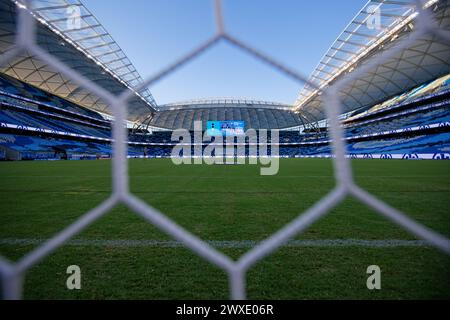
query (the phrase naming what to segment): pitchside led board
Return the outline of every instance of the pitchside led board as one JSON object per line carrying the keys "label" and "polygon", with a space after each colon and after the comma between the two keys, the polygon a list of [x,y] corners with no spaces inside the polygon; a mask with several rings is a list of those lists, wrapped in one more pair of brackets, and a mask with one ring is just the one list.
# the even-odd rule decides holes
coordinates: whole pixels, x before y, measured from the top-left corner
{"label": "pitchside led board", "polygon": [[212,136],[237,136],[245,134],[245,121],[207,121],[207,135]]}

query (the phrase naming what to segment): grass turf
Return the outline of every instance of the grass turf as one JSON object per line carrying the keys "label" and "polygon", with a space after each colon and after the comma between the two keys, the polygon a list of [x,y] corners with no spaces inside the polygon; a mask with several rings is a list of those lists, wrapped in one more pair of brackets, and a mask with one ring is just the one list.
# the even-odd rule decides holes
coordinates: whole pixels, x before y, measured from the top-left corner
{"label": "grass turf", "polygon": [[[260,177],[258,166],[224,166],[190,165],[175,166],[168,160],[130,160],[130,187],[134,194],[166,214],[179,224],[203,239],[210,240],[261,240],[269,236],[319,200],[334,187],[332,161],[324,159],[281,159],[279,175]],[[333,299],[348,298],[352,299],[363,298],[421,299],[446,298],[450,296],[450,257],[428,247],[371,248],[350,246],[346,247],[288,247],[282,248],[254,266],[248,273],[248,297],[256,299],[273,298],[299,299],[320,298]],[[64,246],[29,271],[25,283],[25,298],[193,298],[228,298],[227,275],[183,248],[133,247],[82,247]],[[49,238],[108,197],[111,191],[110,162],[106,161],[62,162],[22,162],[0,163],[0,238]],[[368,191],[427,226],[450,237],[450,163],[445,161],[352,160],[356,181]],[[411,240],[415,238],[350,197],[296,239],[402,239]],[[167,240],[171,239],[121,205],[78,235],[79,239],[102,239]],[[72,291],[65,289],[66,267],[72,264],[80,265],[82,272],[82,290]],[[372,292],[366,288],[366,267],[373,264],[380,265],[382,272],[382,290]],[[0,254],[15,261],[37,246],[1,244]],[[236,260],[246,249],[218,248]]]}

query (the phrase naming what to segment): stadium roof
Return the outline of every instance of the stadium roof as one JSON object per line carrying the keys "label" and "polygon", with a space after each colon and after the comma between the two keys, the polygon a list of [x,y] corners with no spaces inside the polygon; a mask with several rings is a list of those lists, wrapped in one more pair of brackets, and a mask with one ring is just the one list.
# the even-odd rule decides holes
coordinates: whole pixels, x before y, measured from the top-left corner
{"label": "stadium roof", "polygon": [[[39,45],[70,67],[76,70],[92,81],[115,94],[128,90],[143,81],[139,74],[121,49],[100,23],[79,0],[33,0],[33,13],[38,20],[37,37]],[[310,78],[311,82],[323,89],[334,81],[368,61],[382,51],[396,45],[397,39],[408,36],[413,28],[416,15],[415,0],[370,0],[339,36],[322,59]],[[355,81],[340,94],[346,112],[373,105],[428,81],[450,72],[450,47],[432,36],[425,36],[403,52],[387,61],[363,77]],[[91,93],[52,69],[28,53],[23,53],[0,71],[81,105],[110,115],[109,106]],[[281,109],[290,108],[286,105],[269,102],[227,98],[177,103],[161,106],[161,110],[185,108],[217,108],[220,104],[227,107],[259,105],[258,108]],[[0,0],[0,53],[7,51],[13,44],[16,27],[15,5],[19,0]],[[306,84],[295,105],[300,114],[309,121],[314,122],[325,118],[324,110],[321,99],[321,91],[316,91]],[[160,109],[156,104],[150,92],[146,89],[135,96],[129,103],[129,120],[134,121],[145,119],[156,110]],[[428,0],[427,5],[434,9],[440,25],[444,28],[449,28],[450,12],[448,0]],[[80,15],[79,25],[73,28],[69,22],[74,12]],[[380,27],[375,24],[374,15],[380,13]]]}
{"label": "stadium roof", "polygon": [[[37,20],[37,40],[39,45],[63,62],[91,80],[114,94],[118,94],[124,90],[130,90],[143,81],[133,65],[125,54],[111,36],[88,9],[78,0],[33,0],[32,5],[32,11]],[[19,56],[0,71],[86,107],[109,114],[109,106],[89,92],[68,79],[60,73],[55,71],[28,53]],[[0,53],[6,51],[12,47],[16,28],[16,4],[21,1],[9,0],[0,0]],[[133,120],[156,109],[156,104],[149,90],[147,89],[139,93],[135,92],[136,97],[129,102],[129,119]],[[74,14],[79,14],[80,20],[74,20]]]}
{"label": "stadium roof", "polygon": [[168,104],[159,106],[159,111],[153,114],[144,122],[154,127],[172,130],[182,128],[190,130],[194,130],[194,121],[202,121],[204,130],[208,121],[224,121],[237,120],[244,121],[246,128],[261,129],[288,129],[301,126],[307,128],[310,123],[314,122],[307,114],[294,112],[291,105],[281,104],[281,103],[239,98],[210,98],[210,99],[188,100],[190,101]]}
{"label": "stadium roof", "polygon": [[190,100],[181,102],[167,104],[159,106],[159,110],[170,110],[188,108],[205,108],[209,106],[214,107],[221,107],[219,106],[230,107],[239,106],[243,107],[266,108],[277,109],[292,110],[292,105],[282,104],[282,103],[257,100],[245,98],[222,97],[220,98],[211,98]]}
{"label": "stadium roof", "polygon": [[302,126],[306,127],[311,122],[301,114],[293,112],[292,108],[280,108],[276,105],[272,106],[265,104],[249,106],[244,103],[230,104],[216,103],[218,104],[202,104],[187,106],[179,108],[162,110],[155,113],[148,123],[152,126],[172,130],[181,128],[193,130],[195,121],[202,121],[203,129],[206,129],[207,121],[230,121],[235,120],[244,121],[246,129],[250,128],[255,129],[285,129]]}
{"label": "stadium roof", "polygon": [[[414,0],[371,0],[361,10],[338,37],[324,56],[308,80],[322,90],[341,77],[369,61],[381,52],[395,46],[398,40],[408,36],[413,29],[417,12]],[[418,40],[410,47],[373,69],[363,77],[355,81],[341,93],[341,99],[345,113],[363,107],[373,105],[450,72],[450,47],[431,34]],[[323,104],[321,100],[321,90],[317,90],[305,84],[295,105],[297,110],[306,111],[320,119],[325,119]],[[450,12],[448,0],[428,0],[426,6],[432,8],[435,13],[439,25],[443,28],[449,28]],[[379,24],[375,18],[379,16]]]}

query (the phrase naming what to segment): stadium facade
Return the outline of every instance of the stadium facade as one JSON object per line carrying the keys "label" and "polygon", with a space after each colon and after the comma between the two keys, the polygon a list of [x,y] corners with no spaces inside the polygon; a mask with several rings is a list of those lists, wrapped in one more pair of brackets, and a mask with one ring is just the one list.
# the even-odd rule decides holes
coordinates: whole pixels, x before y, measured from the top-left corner
{"label": "stadium facade", "polygon": [[[126,90],[134,91],[128,107],[130,157],[169,157],[173,146],[171,131],[180,128],[193,130],[195,121],[202,121],[204,131],[209,121],[242,121],[246,128],[280,130],[279,155],[287,157],[331,156],[330,139],[326,131],[325,103],[322,91],[355,70],[367,64],[403,39],[410,36],[415,27],[417,14],[412,0],[396,1],[374,0],[369,2],[348,25],[324,56],[309,79],[319,90],[307,85],[303,88],[296,103],[291,105],[245,99],[222,98],[158,105],[148,89],[137,92],[133,88],[143,82],[141,77],[118,45],[99,22],[80,1],[59,0],[60,5],[50,5],[45,1],[33,1],[32,13],[37,21],[37,43],[52,55],[99,86],[116,95]],[[450,102],[450,46],[437,36],[425,35],[415,40],[413,44],[352,82],[339,93],[344,108],[342,118],[348,145],[348,154],[353,157],[410,158],[450,158],[450,114],[448,106]],[[108,158],[112,156],[111,143],[111,108],[102,99],[68,79],[28,52],[23,52],[0,70],[0,159],[63,159]],[[0,0],[0,54],[12,49],[17,26],[16,13],[22,5],[20,1]],[[427,2],[442,29],[450,29],[450,5],[448,0],[432,0]],[[75,8],[81,17],[80,26],[71,29],[66,22],[70,18],[66,11]],[[374,22],[369,20],[379,11],[379,19]]]}

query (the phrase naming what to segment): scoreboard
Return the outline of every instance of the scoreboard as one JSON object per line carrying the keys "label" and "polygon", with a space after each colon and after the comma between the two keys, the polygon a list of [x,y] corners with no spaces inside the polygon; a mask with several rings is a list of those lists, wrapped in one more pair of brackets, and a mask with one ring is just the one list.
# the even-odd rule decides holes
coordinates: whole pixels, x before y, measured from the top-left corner
{"label": "scoreboard", "polygon": [[237,136],[245,134],[245,121],[207,121],[207,135],[212,136]]}

